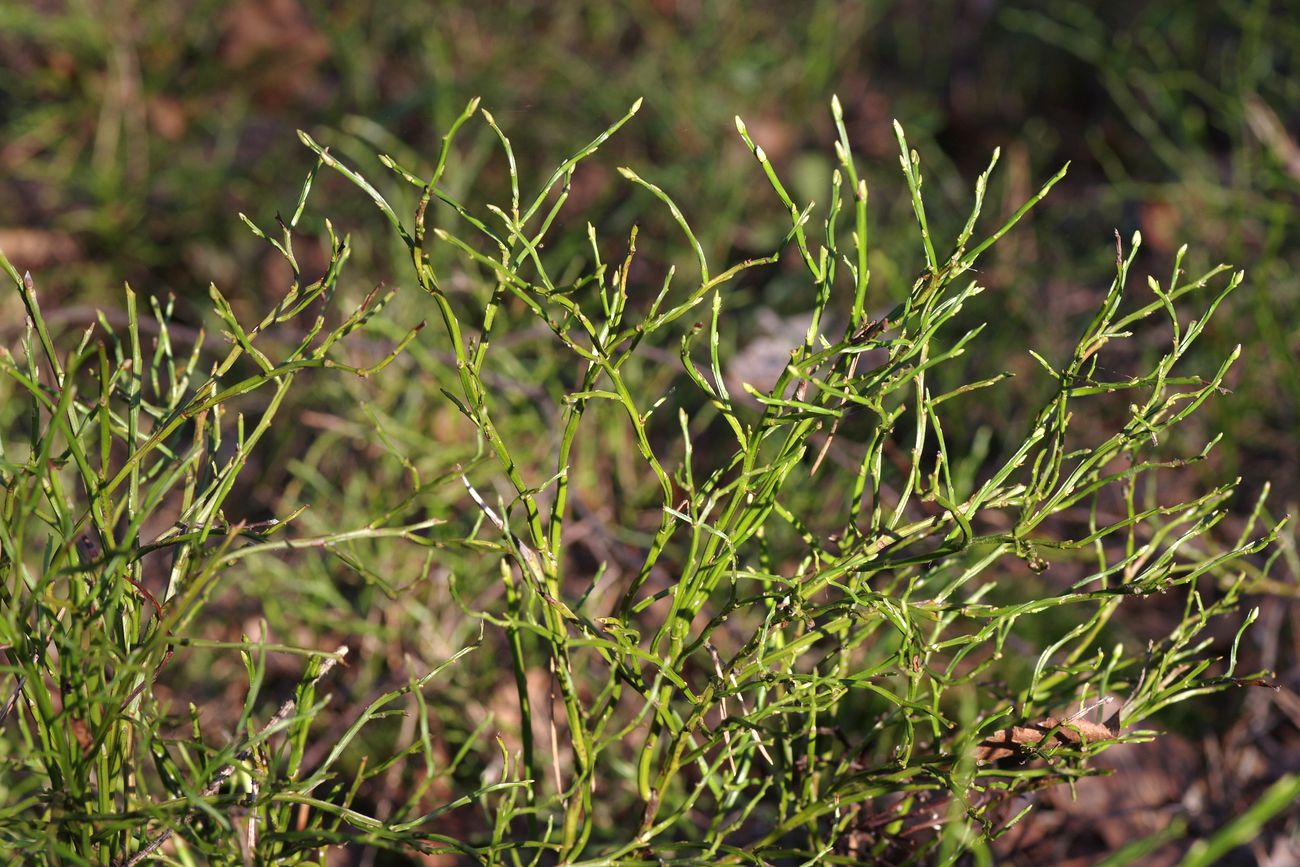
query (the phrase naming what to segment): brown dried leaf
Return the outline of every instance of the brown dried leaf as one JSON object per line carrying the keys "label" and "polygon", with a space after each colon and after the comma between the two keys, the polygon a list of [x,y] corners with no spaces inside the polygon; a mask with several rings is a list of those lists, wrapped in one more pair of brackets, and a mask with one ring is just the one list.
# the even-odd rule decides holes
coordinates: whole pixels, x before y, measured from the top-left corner
{"label": "brown dried leaf", "polygon": [[160,94],[150,97],[146,105],[146,109],[150,124],[153,130],[168,141],[177,141],[185,134],[188,124],[187,110],[179,100]]}
{"label": "brown dried leaf", "polygon": [[82,751],[84,757],[88,757],[93,744],[93,738],[88,725],[83,720],[74,718],[70,721],[70,728]]}
{"label": "brown dried leaf", "polygon": [[259,103],[279,107],[295,98],[321,90],[318,68],[331,52],[329,40],[315,26],[299,0],[241,0],[228,7],[222,21],[221,61],[228,68],[250,74]]}
{"label": "brown dried leaf", "polygon": [[1112,739],[1118,735],[1118,713],[1103,724],[1081,719],[1063,719],[1055,717],[1047,717],[1040,722],[1025,726],[1016,726],[996,731],[979,743],[975,751],[975,758],[980,762],[991,762],[1023,753],[1025,747],[1038,744],[1050,734],[1059,742],[1074,745],[1092,741]]}
{"label": "brown dried leaf", "polygon": [[81,258],[81,249],[75,238],[70,233],[55,231],[16,227],[0,227],[0,248],[19,269],[39,269],[54,265],[76,261]]}

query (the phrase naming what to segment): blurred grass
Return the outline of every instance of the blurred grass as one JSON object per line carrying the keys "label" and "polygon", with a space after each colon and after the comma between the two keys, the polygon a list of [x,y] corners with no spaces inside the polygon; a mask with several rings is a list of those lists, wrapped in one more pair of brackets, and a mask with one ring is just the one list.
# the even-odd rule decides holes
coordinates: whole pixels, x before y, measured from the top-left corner
{"label": "blurred grass", "polygon": [[[551,9],[509,0],[443,9],[433,18],[421,7],[194,0],[162,9],[151,3],[69,3],[4,3],[0,43],[7,61],[0,71],[0,239],[19,266],[41,267],[48,279],[84,302],[123,280],[200,301],[179,314],[197,321],[208,281],[249,299],[276,292],[277,265],[231,217],[242,211],[265,223],[264,202],[291,199],[302,158],[293,129],[333,129],[345,156],[361,156],[376,146],[416,169],[429,161],[439,137],[469,97],[480,96],[514,135],[523,176],[540,176],[579,130],[594,130],[639,97],[648,98],[637,123],[608,145],[611,155],[574,178],[574,209],[603,214],[602,233],[626,234],[637,198],[616,181],[613,164],[660,165],[665,189],[693,188],[695,205],[712,216],[698,232],[708,253],[760,251],[782,230],[774,221],[743,218],[771,206],[770,196],[749,181],[747,156],[728,133],[738,113],[805,201],[825,187],[832,130],[821,108],[832,91],[840,95],[873,184],[873,225],[886,242],[907,223],[887,122],[899,116],[931,161],[932,197],[956,205],[993,145],[1007,146],[1008,186],[990,192],[997,202],[1019,201],[1029,184],[1069,159],[1074,167],[1058,195],[1071,205],[1046,212],[991,265],[1003,289],[990,299],[1011,328],[1059,344],[1110,265],[1110,228],[1143,230],[1153,257],[1162,260],[1187,241],[1197,269],[1212,255],[1249,270],[1259,288],[1232,301],[1234,329],[1214,333],[1214,354],[1237,342],[1266,345],[1240,376],[1246,387],[1211,418],[1240,445],[1226,468],[1277,479],[1292,500],[1298,491],[1292,462],[1278,460],[1300,404],[1295,305],[1300,302],[1295,211],[1300,175],[1295,138],[1300,31],[1278,3],[1244,2],[1205,7],[1169,2],[1019,4],[988,0],[876,3],[746,3],[743,15],[729,3],[559,4]],[[507,174],[486,130],[476,130],[477,142],[457,180],[489,199],[503,197]],[[784,313],[808,309],[796,271],[782,271],[740,291]],[[353,265],[375,282],[392,275],[392,248],[367,250],[360,240]],[[878,262],[873,276],[901,295],[919,267],[917,260]],[[642,225],[645,237],[670,237],[671,225]]]}
{"label": "blurred grass", "polygon": [[[913,253],[872,261],[877,310],[902,297],[923,264],[888,122],[898,116],[925,159],[937,237],[955,234],[941,215],[964,213],[969,178],[1001,144],[1006,168],[990,193],[990,211],[1001,216],[1068,159],[1072,172],[1043,207],[982,264],[981,281],[993,287],[965,315],[994,322],[1007,346],[1067,346],[1114,270],[1112,231],[1142,230],[1153,268],[1189,242],[1189,272],[1227,260],[1250,275],[1206,336],[1203,358],[1220,358],[1237,342],[1249,347],[1225,394],[1185,434],[1190,443],[1226,431],[1208,474],[1245,476],[1247,497],[1271,480],[1278,513],[1300,500],[1294,443],[1300,405],[1300,149],[1300,24],[1282,2],[1037,4],[974,0],[921,2],[571,3],[491,2],[447,5],[268,2],[0,2],[0,246],[19,268],[32,268],[70,329],[94,318],[82,305],[115,306],[123,279],[145,294],[177,294],[180,324],[201,327],[211,281],[241,310],[260,310],[288,284],[282,263],[234,217],[242,212],[264,227],[292,203],[308,160],[293,131],[303,127],[376,177],[375,149],[427,175],[443,134],[470,97],[479,96],[512,138],[522,178],[544,179],[558,158],[645,97],[641,114],[573,177],[572,212],[600,215],[602,237],[627,236],[636,213],[649,274],[660,255],[691,261],[670,219],[612,171],[633,164],[711,219],[692,222],[708,255],[736,259],[763,252],[784,235],[783,215],[731,128],[738,113],[803,202],[824,195],[832,167],[828,95],[839,93],[870,184],[874,249]],[[463,420],[426,387],[375,393],[368,382],[324,377],[291,405],[301,425],[270,433],[259,477],[241,491],[254,518],[312,501],[301,523],[311,533],[329,533],[399,505],[413,467],[427,484],[475,461],[480,451]],[[327,560],[263,561],[211,635],[264,627],[281,638],[326,646],[330,632],[372,636],[356,680],[380,688],[410,653],[426,667],[471,640],[475,625],[445,601],[461,562],[450,556],[431,572],[418,554],[381,548],[367,561],[382,565],[369,583]],[[400,254],[337,179],[321,177],[316,211],[339,215],[342,230],[356,229],[349,301],[401,273]],[[539,392],[556,396],[572,376],[541,339],[502,355],[517,364],[499,383],[513,425],[549,430]],[[510,178],[490,130],[478,124],[462,140],[451,193],[476,200],[506,202]],[[799,314],[813,306],[805,279],[793,258],[739,281],[730,310]],[[1001,432],[1036,396],[1013,387],[973,404],[949,434],[963,442],[985,430],[996,453]],[[589,509],[592,557],[616,563],[623,539],[602,537],[600,527],[655,529],[631,508],[641,494],[585,504],[577,492],[579,513]],[[574,478],[633,485],[631,440],[600,455],[577,452]],[[443,720],[451,750],[507,703],[488,688],[456,696],[466,714]],[[443,382],[452,374],[448,354],[418,340],[400,362],[407,377]],[[464,491],[430,485],[428,513],[454,513]],[[493,659],[468,657],[465,683],[494,684]],[[666,393],[676,382],[650,365],[635,375]],[[415,324],[399,293],[391,335]],[[0,330],[19,320],[19,307],[0,299]],[[652,431],[676,441],[673,418],[652,419]],[[301,250],[305,268],[324,268],[325,253]],[[559,234],[583,257],[581,226]],[[1269,664],[1296,676],[1284,647]],[[961,378],[992,375],[973,358]],[[1143,335],[1153,355],[1167,334]],[[491,593],[491,579],[461,591]],[[405,588],[399,605],[384,591]]]}

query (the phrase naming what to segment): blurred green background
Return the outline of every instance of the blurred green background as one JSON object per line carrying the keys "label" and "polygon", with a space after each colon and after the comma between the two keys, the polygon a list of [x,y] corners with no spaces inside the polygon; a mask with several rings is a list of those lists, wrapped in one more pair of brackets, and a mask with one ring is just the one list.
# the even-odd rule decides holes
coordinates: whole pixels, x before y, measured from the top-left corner
{"label": "blurred green background", "polygon": [[[1245,343],[1248,392],[1220,401],[1214,422],[1238,445],[1225,471],[1275,479],[1292,499],[1297,491],[1290,448],[1300,394],[1297,366],[1297,224],[1300,21],[1283,3],[1067,2],[729,2],[404,4],[249,2],[4,2],[0,43],[0,244],[18,265],[38,270],[46,287],[82,301],[110,296],[122,282],[199,301],[187,315],[200,317],[209,280],[231,295],[260,293],[276,282],[274,258],[235,218],[242,211],[264,226],[291,201],[309,162],[293,131],[304,127],[375,173],[375,149],[420,166],[435,154],[439,138],[470,97],[479,95],[514,141],[522,176],[537,183],[561,157],[645,96],[642,113],[575,180],[571,212],[598,215],[601,230],[623,232],[643,206],[612,169],[631,164],[688,201],[704,246],[713,256],[764,252],[781,231],[781,217],[732,126],[739,114],[803,200],[824,198],[832,163],[829,97],[839,94],[871,187],[876,287],[899,291],[918,269],[889,121],[898,117],[924,158],[940,236],[965,214],[972,179],[997,145],[1005,151],[992,194],[1006,211],[1069,159],[1072,171],[1031,223],[1011,238],[997,263],[995,304],[1006,327],[1059,338],[1111,270],[1112,230],[1144,232],[1150,269],[1163,275],[1178,245],[1191,244],[1190,269],[1224,260],[1249,271],[1251,282],[1221,319],[1214,350]],[[507,179],[489,130],[482,124],[453,180],[484,200],[501,200]],[[810,307],[796,282],[777,273],[755,299],[788,313]],[[366,251],[358,233],[369,277],[392,276],[389,250]],[[348,228],[371,225],[349,199],[332,214]]]}
{"label": "blurred green background", "polygon": [[[93,322],[95,305],[112,313],[125,280],[144,295],[176,295],[181,324],[206,325],[207,284],[214,281],[239,309],[257,310],[284,287],[283,263],[236,218],[241,211],[265,228],[292,205],[311,160],[294,133],[300,127],[387,185],[376,150],[426,172],[450,123],[474,95],[512,138],[522,178],[536,188],[559,161],[644,97],[640,115],[578,170],[565,212],[574,246],[584,245],[586,220],[612,239],[639,223],[648,262],[686,254],[668,217],[615,173],[625,164],[676,196],[712,260],[730,262],[769,251],[789,224],[732,125],[739,114],[801,201],[825,201],[833,162],[830,97],[838,93],[869,186],[874,305],[883,310],[910,285],[922,262],[890,123],[898,117],[922,157],[935,235],[950,238],[967,214],[974,176],[1003,148],[987,211],[1006,216],[1067,160],[1070,174],[982,266],[980,310],[1007,348],[1066,346],[1114,273],[1114,236],[1142,232],[1146,247],[1137,269],[1166,278],[1179,245],[1189,243],[1188,272],[1224,261],[1249,272],[1216,320],[1196,362],[1210,369],[1238,342],[1246,348],[1227,393],[1193,420],[1188,443],[1226,434],[1201,478],[1244,477],[1242,508],[1269,482],[1273,513],[1295,512],[1300,493],[1296,438],[1300,392],[1300,17],[1288,2],[1005,2],[998,0],[887,2],[526,2],[406,3],[182,0],[178,2],[0,0],[0,248],[20,268],[32,269],[52,320],[71,329]],[[1193,826],[1215,827],[1276,774],[1297,767],[1300,621],[1292,553],[1278,562],[1251,645],[1252,665],[1276,669],[1282,697],[1247,695],[1183,726],[1182,740],[1137,772],[1176,803],[1195,785],[1204,793]],[[334,178],[322,176],[312,210],[355,234],[351,280],[361,285],[402,279],[403,267],[371,207]],[[447,183],[468,201],[507,201],[509,177],[490,128],[478,121],[467,127]],[[742,323],[760,322],[763,310],[794,316],[813,304],[792,261],[741,282],[728,313]],[[1064,858],[1141,835],[1142,828],[1099,821],[1025,839],[1016,858]],[[1031,396],[1016,385],[974,408],[966,433],[1017,418]],[[13,346],[22,318],[17,297],[0,298],[0,340]],[[307,442],[279,441],[274,464],[289,466],[310,451]],[[253,504],[273,513],[284,490],[250,489]]]}

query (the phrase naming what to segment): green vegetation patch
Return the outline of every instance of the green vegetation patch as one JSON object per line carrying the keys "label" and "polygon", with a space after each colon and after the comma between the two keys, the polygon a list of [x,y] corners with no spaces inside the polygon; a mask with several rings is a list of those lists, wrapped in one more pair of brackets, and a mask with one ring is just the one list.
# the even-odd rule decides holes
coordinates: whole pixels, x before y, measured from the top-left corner
{"label": "green vegetation patch", "polygon": [[[1113,744],[1152,741],[1151,715],[1192,697],[1264,681],[1237,670],[1237,645],[1255,613],[1229,622],[1229,659],[1209,653],[1210,632],[1263,572],[1277,530],[1258,503],[1231,540],[1217,533],[1235,484],[1198,491],[1173,483],[1216,442],[1178,452],[1169,433],[1219,391],[1239,348],[1206,369],[1188,369],[1188,353],[1243,276],[1224,267],[1187,275],[1180,250],[1163,279],[1130,275],[1141,238],[1116,239],[1114,277],[1073,344],[1032,353],[1044,400],[998,429],[963,425],[963,414],[1007,376],[965,377],[965,359],[1023,356],[1027,350],[990,340],[962,309],[980,292],[980,258],[1047,194],[1064,168],[1000,225],[980,216],[995,156],[975,184],[972,209],[955,239],[932,235],[919,156],[894,125],[916,238],[888,260],[921,262],[905,298],[886,301],[873,283],[868,191],[836,101],[835,169],[822,203],[797,201],[741,121],[736,125],[789,228],[769,255],[710,262],[684,184],[658,183],[653,167],[619,168],[636,206],[679,228],[687,260],[637,237],[603,238],[568,202],[575,170],[635,115],[641,103],[553,169],[529,195],[507,132],[473,100],[450,126],[433,166],[357,170],[302,133],[317,162],[275,230],[247,225],[285,261],[292,285],[256,315],[211,287],[224,346],[194,333],[177,342],[168,305],[126,294],[124,323],[101,320],[63,348],[45,326],[34,280],[0,259],[29,317],[16,349],[0,356],[0,672],[0,845],[54,862],[319,863],[332,845],[363,844],[497,863],[844,862],[989,856],[990,844],[1031,809],[1019,796],[1093,774],[1088,759]],[[813,313],[768,383],[731,375],[733,293],[757,268],[793,267]],[[378,209],[409,263],[404,291],[348,285],[349,238],[307,210],[314,182],[338,173]],[[490,205],[455,195],[456,133],[472,122],[490,127],[509,175],[510,200]],[[1115,613],[1154,595],[1180,601],[1172,630],[1120,640]],[[1153,327],[1169,337],[1149,365],[1120,350],[1132,334]],[[1295,789],[1286,781],[1250,820],[1257,828]]]}

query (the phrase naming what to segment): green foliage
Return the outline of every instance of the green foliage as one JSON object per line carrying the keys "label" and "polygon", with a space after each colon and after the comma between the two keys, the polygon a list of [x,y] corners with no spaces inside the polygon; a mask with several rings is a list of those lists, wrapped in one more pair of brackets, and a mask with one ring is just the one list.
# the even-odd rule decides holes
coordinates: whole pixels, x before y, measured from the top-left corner
{"label": "green foliage", "polygon": [[[1214,534],[1235,485],[1188,497],[1162,495],[1157,482],[1210,451],[1168,455],[1167,434],[1218,391],[1237,351],[1206,375],[1179,365],[1242,275],[1221,267],[1189,279],[1178,255],[1167,283],[1148,278],[1149,300],[1133,300],[1130,273],[1140,242],[1117,248],[1115,277],[1073,347],[1038,355],[1050,395],[1022,426],[999,430],[1003,456],[946,435],[971,400],[1003,375],[932,390],[987,341],[962,310],[981,291],[973,265],[1065,174],[1063,169],[1004,223],[976,241],[993,157],[960,235],[948,245],[931,234],[919,158],[895,126],[924,265],[903,301],[874,317],[867,193],[836,101],[837,163],[826,208],[797,203],[743,123],[736,123],[791,226],[772,255],[714,267],[670,189],[627,167],[620,174],[668,209],[697,265],[691,278],[641,269],[635,229],[620,250],[588,229],[585,255],[554,239],[575,169],[636,114],[639,104],[553,171],[526,199],[509,137],[473,100],[448,130],[431,174],[415,174],[385,155],[379,161],[415,191],[411,212],[303,133],[318,161],[278,234],[247,225],[290,266],[292,288],[249,329],[214,285],[210,297],[230,347],[209,362],[200,337],[187,357],[176,350],[165,304],[143,319],[129,288],[124,329],[102,321],[62,353],[46,329],[33,282],[2,261],[30,317],[17,355],[5,352],[0,577],[7,700],[0,773],[5,847],[44,859],[130,864],[153,854],[184,862],[309,861],[342,841],[459,854],[489,863],[953,857],[981,848],[1020,818],[1005,811],[1015,795],[1089,774],[1086,758],[1109,745],[1153,736],[1137,726],[1166,706],[1250,681],[1206,654],[1208,625],[1235,608],[1277,526],[1259,530],[1262,500],[1234,542]],[[317,280],[298,265],[307,200],[322,167],[340,173],[376,205],[407,252],[414,282],[441,328],[402,327],[380,315],[394,293],[375,290],[351,304],[341,279],[352,244],[324,221],[329,263]],[[817,307],[777,382],[734,395],[726,374],[727,292],[788,252]],[[268,433],[295,424],[281,412],[302,377],[330,377],[313,387],[365,405],[368,426],[335,418],[289,472],[282,517],[253,521],[232,498],[244,473],[272,471],[253,455]],[[451,193],[458,132],[480,114],[510,167],[510,200],[480,207]],[[277,593],[316,629],[310,642],[205,638],[205,625],[231,613],[228,585],[273,607]],[[166,696],[193,694],[209,660],[236,652],[244,666],[243,704],[213,733],[196,704],[180,715]],[[1107,642],[1109,622],[1124,604],[1171,592],[1184,599],[1181,622],[1140,649]],[[377,649],[364,601],[388,596],[436,643],[437,659]],[[1151,367],[1116,374],[1107,353],[1150,320],[1164,320],[1170,343]],[[513,679],[515,724],[466,718],[469,695]],[[1111,395],[1128,407],[1105,437],[1072,423]],[[290,695],[268,686],[271,658],[303,659]],[[375,686],[337,710],[319,690],[351,678]],[[402,797],[377,804],[368,791],[395,773]],[[663,347],[674,342],[681,371],[665,382]],[[312,491],[330,514],[302,513]],[[538,671],[551,684],[549,702],[532,687]],[[333,630],[344,646],[317,649]],[[1085,719],[1099,705],[1107,727]]]}

